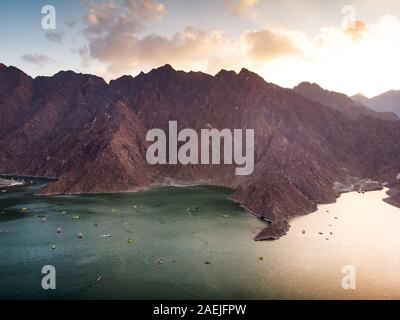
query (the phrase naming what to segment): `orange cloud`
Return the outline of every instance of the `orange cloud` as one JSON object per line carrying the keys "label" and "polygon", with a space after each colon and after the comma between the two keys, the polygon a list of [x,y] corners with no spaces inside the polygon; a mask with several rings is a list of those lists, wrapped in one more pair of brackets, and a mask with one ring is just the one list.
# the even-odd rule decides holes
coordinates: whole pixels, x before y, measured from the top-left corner
{"label": "orange cloud", "polygon": [[[265,63],[284,56],[301,54],[301,50],[294,44],[293,33],[277,30],[264,30],[253,32],[247,32],[237,39],[233,39],[223,32],[214,30],[204,30],[188,26],[182,30],[170,36],[155,34],[142,35],[144,19],[156,19],[162,17],[166,12],[165,7],[153,0],[126,0],[122,3],[114,0],[100,3],[92,0],[86,0],[89,12],[86,18],[85,35],[88,43],[78,51],[82,59],[82,63],[86,68],[90,68],[90,63],[100,62],[105,68],[101,75],[110,78],[138,70],[147,70],[168,63],[184,70],[200,70],[213,73],[218,72],[220,68],[240,70],[243,66],[253,66],[259,63]],[[248,8],[249,5],[254,5],[256,1],[244,1],[240,9]]]}
{"label": "orange cloud", "polygon": [[346,33],[352,37],[353,41],[357,41],[361,39],[367,30],[368,29],[366,23],[360,20],[356,20],[354,23],[350,24],[350,25],[345,31]]}
{"label": "orange cloud", "polygon": [[152,0],[140,0],[142,1],[134,0],[126,0],[126,6],[129,10],[134,11],[142,17],[147,19],[156,18],[163,18],[166,14],[166,9],[164,5],[156,2]]}
{"label": "orange cloud", "polygon": [[[100,63],[105,68],[102,75],[108,79],[138,70],[147,70],[167,63],[184,70],[200,70],[213,73],[217,72],[222,68],[239,70],[243,66],[251,67],[268,62],[274,62],[280,58],[291,55],[298,55],[302,53],[297,44],[298,35],[293,32],[281,30],[263,30],[245,33],[235,40],[223,32],[215,30],[205,30],[188,26],[172,35],[148,34],[143,34],[144,20],[162,18],[166,13],[165,7],[154,0],[127,0],[120,2],[113,0],[99,3],[92,0],[86,0],[89,11],[86,17],[85,35],[87,39],[87,44],[78,50],[84,66],[89,69],[92,64]],[[258,1],[240,1],[239,12],[253,5]]]}
{"label": "orange cloud", "polygon": [[272,60],[284,56],[301,54],[301,50],[294,44],[292,39],[287,35],[280,32],[276,32],[268,30],[260,30],[262,31],[248,32],[244,35],[244,38],[247,43],[249,49],[249,55],[256,61],[260,62],[268,60]]}
{"label": "orange cloud", "polygon": [[153,34],[140,38],[136,36],[124,33],[114,33],[110,34],[105,37],[99,37],[92,40],[89,45],[91,56],[108,65],[109,73],[116,74],[144,65],[155,67],[167,63],[177,65],[193,64],[201,60],[209,55],[211,50],[217,47],[221,36],[217,33],[208,32],[198,29],[190,27],[186,27],[182,32],[177,32],[171,37],[166,37],[155,34]]}
{"label": "orange cloud", "polygon": [[103,35],[110,32],[119,33],[127,32],[128,33],[136,32],[140,30],[142,25],[142,20],[155,19],[163,18],[166,14],[166,10],[165,6],[152,0],[125,0],[122,5],[114,0],[100,3],[93,0],[85,0],[89,12],[86,18],[87,28],[85,29],[86,33],[94,36]]}
{"label": "orange cloud", "polygon": [[236,1],[232,7],[232,12],[237,15],[240,15],[244,13],[249,9],[257,4],[259,0],[238,0],[240,1]]}
{"label": "orange cloud", "polygon": [[135,64],[136,60],[144,56],[141,41],[138,37],[138,33],[143,29],[143,24],[144,20],[163,18],[166,13],[166,9],[164,5],[159,3],[154,0],[124,0],[124,2],[119,2],[115,0],[110,0],[103,2],[99,2],[92,0],[84,0],[88,8],[88,13],[85,18],[86,26],[84,33],[89,43],[79,50],[84,65],[89,66],[90,57],[106,64],[109,70],[116,71],[123,68],[128,68]]}

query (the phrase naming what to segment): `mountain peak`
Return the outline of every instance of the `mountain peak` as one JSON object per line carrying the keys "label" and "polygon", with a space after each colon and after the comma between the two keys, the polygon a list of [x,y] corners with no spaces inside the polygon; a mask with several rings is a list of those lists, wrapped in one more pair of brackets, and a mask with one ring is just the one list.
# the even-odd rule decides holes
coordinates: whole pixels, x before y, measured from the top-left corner
{"label": "mountain peak", "polygon": [[241,73],[247,73],[245,72],[254,73],[248,69],[244,67],[243,67],[240,72]]}
{"label": "mountain peak", "polygon": [[71,70],[63,70],[58,72],[54,75],[57,76],[69,76],[75,75],[79,74]]}
{"label": "mountain peak", "polygon": [[356,94],[352,97],[358,97],[367,98],[363,93],[360,92]]}
{"label": "mountain peak", "polygon": [[176,71],[170,64],[166,64],[158,68],[152,70],[155,70],[165,72],[169,72]]}
{"label": "mountain peak", "polygon": [[235,71],[231,70],[221,69],[216,75],[216,77],[234,76],[237,76],[237,73]]}
{"label": "mountain peak", "polygon": [[400,90],[391,90],[374,97],[369,100],[369,106],[373,109],[379,111],[389,112],[393,112],[400,116],[400,108],[399,110],[400,102]]}
{"label": "mountain peak", "polygon": [[338,111],[354,120],[362,116],[367,116],[392,121],[399,120],[394,114],[378,113],[367,108],[369,99],[363,96],[356,96],[351,98],[344,94],[324,89],[315,83],[302,82],[292,90],[302,95],[310,100],[312,100],[329,107],[334,110]]}
{"label": "mountain peak", "polygon": [[[156,76],[166,76],[171,75],[174,73],[176,73],[176,71],[170,64],[166,64],[157,68],[153,68],[150,72],[146,73],[149,75]],[[137,76],[143,76],[142,72],[141,74]]]}
{"label": "mountain peak", "polygon": [[299,89],[305,89],[307,88],[312,89],[325,90],[318,84],[316,83],[306,82],[307,81],[299,83],[296,87],[295,85],[294,90]]}
{"label": "mountain peak", "polygon": [[358,93],[355,95],[350,97],[352,100],[363,104],[367,106],[368,106],[368,102],[371,100],[363,94],[362,93]]}
{"label": "mountain peak", "polygon": [[381,96],[385,96],[398,95],[400,92],[400,91],[392,89],[393,90],[390,90],[382,94],[381,95]]}
{"label": "mountain peak", "polygon": [[259,79],[263,81],[265,80],[262,77],[256,73],[249,70],[245,68],[242,68],[238,75],[240,76],[238,77],[243,77],[247,79],[249,78],[254,79]]}
{"label": "mountain peak", "polygon": [[0,70],[2,74],[6,74],[11,77],[18,78],[23,78],[30,79],[32,78],[21,70],[16,67],[9,65],[11,66],[6,66],[5,64],[1,63],[0,64]]}
{"label": "mountain peak", "polygon": [[65,70],[57,73],[53,76],[54,78],[69,79],[73,78],[82,79],[86,79],[91,81],[94,80],[104,82],[106,81],[102,78],[98,76],[91,74],[81,73],[70,70]]}

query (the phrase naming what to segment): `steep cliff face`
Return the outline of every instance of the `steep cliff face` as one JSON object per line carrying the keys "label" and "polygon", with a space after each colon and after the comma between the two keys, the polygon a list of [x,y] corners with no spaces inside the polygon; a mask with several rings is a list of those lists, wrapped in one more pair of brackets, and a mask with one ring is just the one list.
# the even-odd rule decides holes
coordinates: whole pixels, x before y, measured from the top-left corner
{"label": "steep cliff face", "polygon": [[[106,106],[97,113],[92,121],[86,124],[71,137],[61,142],[64,146],[59,150],[63,153],[66,145],[73,150],[67,161],[67,169],[62,169],[63,173],[57,182],[51,183],[40,192],[40,194],[79,193],[102,193],[124,191],[132,191],[136,188],[151,185],[152,181],[152,169],[145,160],[145,154],[146,144],[144,139],[146,132],[134,114],[130,107],[121,102]],[[58,159],[65,157],[57,154]]]}
{"label": "steep cliff face", "polygon": [[3,64],[0,64],[0,117],[1,121],[0,130],[0,139],[6,134],[16,129],[25,119],[29,118],[31,105],[33,88],[32,79],[21,71],[13,67],[7,67]]}
{"label": "steep cliff face", "polygon": [[[335,181],[345,184],[350,176],[379,179],[395,177],[400,168],[400,122],[387,121],[360,114],[357,118],[332,110],[328,103],[313,101],[293,91],[266,82],[256,74],[244,69],[238,73],[223,70],[214,77],[203,73],[176,71],[168,65],[135,77],[125,76],[108,84],[98,77],[67,72],[61,72],[52,77],[40,77],[33,80],[15,68],[0,67],[1,79],[10,89],[0,91],[1,105],[14,111],[7,114],[7,121],[0,125],[0,173],[59,177],[58,181],[50,183],[40,194],[132,191],[147,187],[171,183],[220,185],[234,188],[232,198],[257,215],[273,223],[274,228],[266,228],[256,240],[275,238],[287,231],[287,221],[292,217],[314,211],[318,203],[333,202],[340,193],[333,188]],[[235,176],[235,165],[148,165],[145,155],[149,143],[144,140],[149,129],[160,128],[168,132],[168,121],[177,121],[178,129],[191,128],[199,131],[204,128],[255,129],[255,165],[253,174],[246,176]],[[24,117],[18,117],[20,109],[24,111]]]}
{"label": "steep cliff face", "polygon": [[18,123],[17,127],[4,135],[0,141],[0,148],[7,157],[0,162],[1,172],[43,176],[54,176],[58,177],[69,171],[80,155],[77,151],[80,145],[86,143],[90,137],[85,135],[84,129],[95,119],[97,113],[108,104],[107,92],[108,86],[102,79],[93,76],[79,75],[69,72],[61,72],[50,78],[40,77],[32,81],[31,92],[31,99],[29,107],[29,114],[21,119],[16,115],[13,119],[11,115],[6,116],[13,123]]}

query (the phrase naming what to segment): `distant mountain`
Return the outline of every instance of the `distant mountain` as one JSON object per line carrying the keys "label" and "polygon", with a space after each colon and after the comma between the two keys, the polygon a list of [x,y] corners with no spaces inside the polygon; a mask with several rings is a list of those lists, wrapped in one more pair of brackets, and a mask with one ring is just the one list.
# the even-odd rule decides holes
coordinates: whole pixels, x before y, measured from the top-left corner
{"label": "distant mountain", "polygon": [[[385,181],[395,181],[400,169],[400,122],[382,120],[363,114],[357,116],[348,110],[352,105],[346,103],[346,112],[337,112],[332,106],[337,96],[322,104],[306,97],[294,90],[286,89],[264,81],[260,76],[243,68],[240,73],[222,70],[215,76],[202,73],[177,71],[167,65],[135,77],[124,76],[107,84],[102,78],[64,70],[51,77],[32,78],[16,68],[0,65],[0,174],[58,177],[58,181],[51,182],[41,191],[40,195],[133,191],[154,186],[173,184],[191,185],[195,184],[227,186],[233,189],[232,198],[253,213],[272,223],[255,238],[259,240],[277,238],[287,231],[289,218],[316,211],[317,204],[334,202],[345,185],[348,189],[357,178],[370,178]],[[235,176],[235,165],[166,165],[150,166],[144,157],[149,143],[145,140],[147,129],[160,128],[168,132],[168,122],[172,120],[177,120],[179,128],[251,129],[255,129],[255,169],[251,176]]]}
{"label": "distant mountain", "polygon": [[[368,108],[361,102],[362,98],[360,97],[359,103],[357,103],[349,97],[343,94],[331,91],[326,90],[322,88],[317,84],[313,83],[304,82],[296,86],[293,90],[302,95],[310,99],[320,103],[328,106],[348,116],[353,119],[356,119],[362,115],[381,119],[385,120],[394,121],[400,120],[395,114],[388,112],[377,112],[372,110]],[[367,99],[366,97],[363,98]]]}
{"label": "distant mountain", "polygon": [[400,116],[400,91],[392,90],[375,97],[369,99],[361,95],[357,95],[352,97],[352,99],[360,102],[372,109],[379,112],[392,112],[399,116]]}
{"label": "distant mountain", "polygon": [[357,103],[365,106],[369,106],[370,100],[370,99],[361,93],[359,93],[351,97],[352,100]]}

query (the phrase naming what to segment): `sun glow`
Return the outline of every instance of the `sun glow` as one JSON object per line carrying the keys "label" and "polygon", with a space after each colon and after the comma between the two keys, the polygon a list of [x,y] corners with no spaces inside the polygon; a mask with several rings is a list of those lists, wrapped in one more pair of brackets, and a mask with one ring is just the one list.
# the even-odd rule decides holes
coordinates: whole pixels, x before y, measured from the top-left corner
{"label": "sun glow", "polygon": [[392,89],[396,89],[400,87],[398,79],[400,68],[398,61],[400,54],[400,23],[397,17],[391,16],[384,16],[375,24],[371,25],[355,39],[343,30],[336,28],[324,28],[316,38],[310,39],[305,35],[291,34],[291,38],[302,51],[301,55],[283,58],[269,62],[260,62],[260,74],[270,81],[285,86],[292,87],[303,81],[317,82],[323,87],[351,95],[361,92],[370,97]]}

